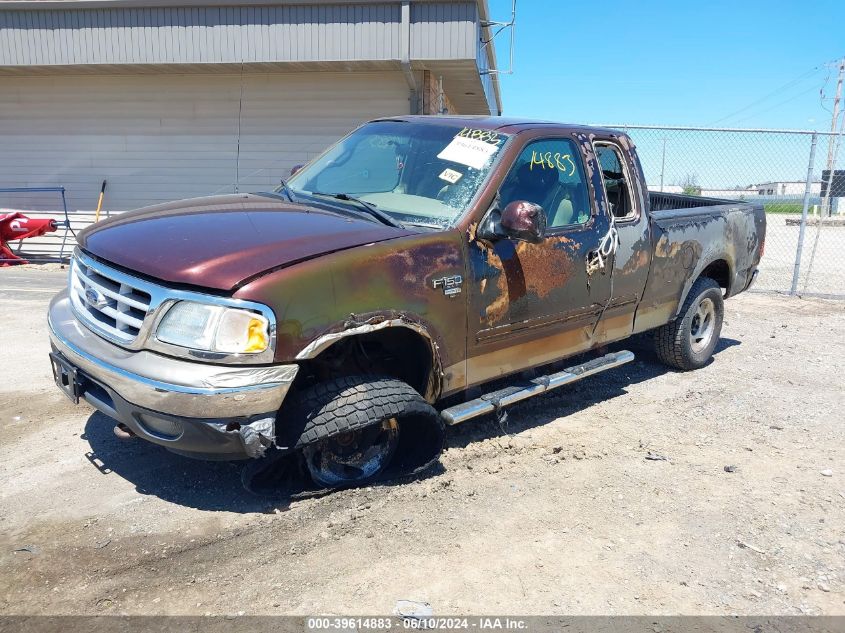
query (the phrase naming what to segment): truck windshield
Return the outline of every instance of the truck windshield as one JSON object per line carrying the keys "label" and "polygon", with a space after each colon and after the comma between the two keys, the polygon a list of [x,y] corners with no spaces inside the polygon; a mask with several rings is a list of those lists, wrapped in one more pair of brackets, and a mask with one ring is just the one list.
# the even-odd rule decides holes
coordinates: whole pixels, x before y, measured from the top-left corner
{"label": "truck windshield", "polygon": [[[298,199],[304,196],[325,202],[327,194],[344,194],[364,201],[401,223],[445,227],[450,226],[466,209],[489,174],[496,157],[508,139],[507,135],[494,131],[447,125],[392,121],[380,121],[367,124],[340,141],[288,180],[287,186]],[[336,204],[344,205],[343,198]]]}

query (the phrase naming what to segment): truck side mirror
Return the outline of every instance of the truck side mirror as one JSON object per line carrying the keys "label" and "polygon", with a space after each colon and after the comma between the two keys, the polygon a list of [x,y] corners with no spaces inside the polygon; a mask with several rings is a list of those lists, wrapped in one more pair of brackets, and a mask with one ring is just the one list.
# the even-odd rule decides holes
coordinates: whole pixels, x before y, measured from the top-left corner
{"label": "truck side mirror", "polygon": [[542,241],[545,235],[547,220],[545,212],[541,205],[522,200],[509,202],[501,213],[500,225],[508,237],[533,243],[538,243]]}
{"label": "truck side mirror", "polygon": [[480,224],[477,233],[479,238],[492,241],[497,239],[508,238],[534,243],[540,243],[545,236],[547,220],[545,210],[539,205],[523,200],[517,200],[509,203],[501,210],[497,207],[493,208]]}

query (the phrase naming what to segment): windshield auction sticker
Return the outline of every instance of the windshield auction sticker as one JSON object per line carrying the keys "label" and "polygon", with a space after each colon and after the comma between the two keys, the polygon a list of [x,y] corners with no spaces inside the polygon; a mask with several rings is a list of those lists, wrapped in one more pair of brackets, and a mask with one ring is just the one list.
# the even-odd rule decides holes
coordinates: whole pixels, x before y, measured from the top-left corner
{"label": "windshield auction sticker", "polygon": [[455,184],[459,180],[460,180],[463,174],[457,171],[447,168],[439,176],[439,178],[448,182],[451,184]]}
{"label": "windshield auction sticker", "polygon": [[496,152],[500,145],[476,139],[457,136],[437,155],[438,158],[462,164],[472,168],[480,170]]}

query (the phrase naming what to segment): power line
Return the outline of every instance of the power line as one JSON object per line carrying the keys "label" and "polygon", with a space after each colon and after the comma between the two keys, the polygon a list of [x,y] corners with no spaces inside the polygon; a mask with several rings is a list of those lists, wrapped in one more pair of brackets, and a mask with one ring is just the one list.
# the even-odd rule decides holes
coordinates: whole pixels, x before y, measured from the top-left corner
{"label": "power line", "polygon": [[777,95],[790,88],[798,84],[803,80],[824,67],[823,63],[803,73],[794,79],[779,87],[740,109],[709,124],[708,127],[713,126],[748,110],[772,97]]}
{"label": "power line", "polygon": [[825,80],[822,86],[819,91],[820,107],[827,112],[832,114],[832,111],[826,107],[824,102],[826,98],[825,94],[825,90],[829,82],[831,74],[830,71],[831,66],[828,63],[828,72],[826,76]]}
{"label": "power line", "polygon": [[819,70],[823,66],[817,66],[804,73],[760,98],[732,113],[719,119],[708,125],[711,126],[731,118],[750,109],[755,106],[780,93],[798,84],[803,80]]}
{"label": "power line", "polygon": [[814,92],[816,90],[816,86],[811,86],[810,88],[799,93],[764,110],[758,111],[751,115],[734,121],[734,124],[737,124],[773,110],[793,101],[810,92]]}

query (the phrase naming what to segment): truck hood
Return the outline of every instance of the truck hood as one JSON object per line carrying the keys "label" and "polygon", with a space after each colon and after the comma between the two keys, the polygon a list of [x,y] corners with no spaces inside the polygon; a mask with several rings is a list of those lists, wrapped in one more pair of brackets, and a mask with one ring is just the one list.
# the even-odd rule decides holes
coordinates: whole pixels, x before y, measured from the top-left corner
{"label": "truck hood", "polygon": [[96,257],[124,268],[164,281],[229,291],[245,280],[264,272],[328,253],[411,234],[411,231],[299,204],[294,204],[255,194],[237,194],[193,199],[154,206],[123,214],[89,227],[79,234],[78,242],[81,248]]}

